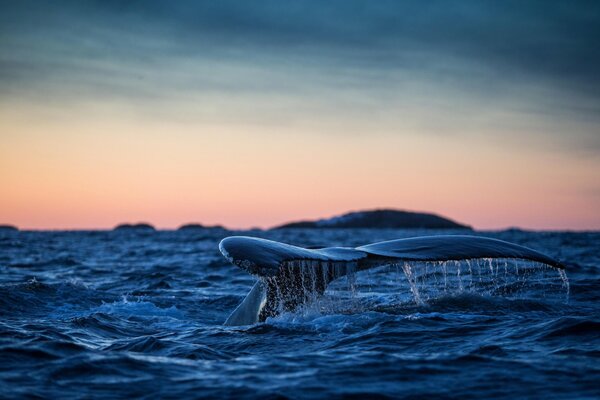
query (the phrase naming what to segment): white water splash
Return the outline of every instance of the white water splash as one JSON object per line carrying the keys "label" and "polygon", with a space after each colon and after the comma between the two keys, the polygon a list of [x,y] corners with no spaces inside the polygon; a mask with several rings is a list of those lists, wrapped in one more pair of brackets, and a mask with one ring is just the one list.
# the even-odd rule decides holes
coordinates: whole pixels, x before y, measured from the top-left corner
{"label": "white water splash", "polygon": [[[351,313],[365,311],[371,306],[388,306],[396,304],[404,304],[411,301],[421,306],[434,299],[462,294],[501,297],[512,299],[569,299],[569,283],[565,271],[539,263],[529,261],[509,259],[474,259],[461,261],[406,262],[392,263],[364,271],[356,272],[356,267],[348,264],[314,261],[295,261],[286,266],[299,272],[299,277],[296,283],[301,285],[302,301],[295,310],[286,309],[284,304],[290,295],[286,288],[274,281],[279,314],[293,314],[302,318],[313,318],[318,315],[337,313]],[[327,280],[327,275],[337,269],[347,267],[347,273],[330,283],[324,294],[318,290],[319,280]]]}

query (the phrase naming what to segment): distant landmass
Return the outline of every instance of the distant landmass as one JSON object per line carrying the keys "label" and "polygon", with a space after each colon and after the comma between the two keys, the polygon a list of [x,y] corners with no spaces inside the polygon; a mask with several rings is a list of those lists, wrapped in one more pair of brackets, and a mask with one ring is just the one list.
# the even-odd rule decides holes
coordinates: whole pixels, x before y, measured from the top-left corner
{"label": "distant landmass", "polygon": [[0,224],[0,232],[12,232],[20,230],[16,227],[12,225],[4,224]]}
{"label": "distant landmass", "polygon": [[176,230],[181,231],[201,230],[204,229],[225,229],[223,226],[219,225],[207,226],[197,223],[191,223],[187,224],[184,224]]}
{"label": "distant landmass", "polygon": [[413,212],[389,209],[378,209],[352,212],[326,219],[300,221],[288,223],[276,227],[273,229],[298,228],[307,228],[311,229],[322,228],[374,228],[383,229],[387,228],[422,229],[466,229],[471,230],[471,227],[434,214],[428,213]]}
{"label": "distant landmass", "polygon": [[117,231],[156,231],[155,227],[150,224],[146,223],[140,223],[134,224],[124,223],[126,224],[121,224],[115,227],[114,230]]}
{"label": "distant landmass", "polygon": [[[277,226],[271,229],[300,228],[314,229],[321,228],[350,228],[397,229],[472,229],[470,226],[456,222],[450,219],[435,214],[389,209],[377,209],[352,212],[326,219],[296,221]],[[126,223],[120,224],[112,230],[116,231],[140,231],[151,232],[156,231],[155,227],[148,223]],[[226,230],[227,228],[221,225],[204,225],[200,223],[188,223],[180,226],[176,231],[188,231],[212,229]],[[0,230],[17,230],[17,228],[7,225],[0,225]]]}

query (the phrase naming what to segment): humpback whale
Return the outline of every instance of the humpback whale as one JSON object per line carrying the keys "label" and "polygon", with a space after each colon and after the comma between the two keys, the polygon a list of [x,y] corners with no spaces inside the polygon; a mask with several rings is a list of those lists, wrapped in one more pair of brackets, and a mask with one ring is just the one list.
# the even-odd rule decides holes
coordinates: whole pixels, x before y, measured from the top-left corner
{"label": "humpback whale", "polygon": [[377,266],[401,262],[446,261],[455,261],[487,258],[518,259],[538,262],[562,270],[566,269],[564,264],[538,251],[509,242],[485,237],[465,235],[440,235],[408,238],[374,243],[354,248],[344,247],[331,247],[316,249],[310,249],[260,238],[240,236],[227,237],[220,242],[219,249],[226,259],[259,279],[242,302],[225,321],[225,325],[247,325],[265,321],[269,317],[275,316],[284,311],[292,311],[316,296],[323,294],[328,284],[340,277]]}

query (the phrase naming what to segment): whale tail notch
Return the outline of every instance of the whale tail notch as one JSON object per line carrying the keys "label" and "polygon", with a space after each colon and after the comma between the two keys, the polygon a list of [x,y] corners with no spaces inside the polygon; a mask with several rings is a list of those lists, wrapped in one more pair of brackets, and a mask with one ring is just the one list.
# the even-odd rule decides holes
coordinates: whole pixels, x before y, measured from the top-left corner
{"label": "whale tail notch", "polygon": [[234,236],[223,239],[219,245],[220,251],[230,262],[255,276],[260,278],[243,301],[226,320],[225,325],[246,325],[264,321],[285,311],[293,311],[298,307],[316,297],[322,295],[329,283],[340,277],[377,266],[399,262],[442,261],[490,258],[519,259],[537,262],[561,269],[565,268],[564,264],[544,254],[529,248],[500,240],[485,237],[462,235],[440,235],[400,239],[375,243],[355,248],[337,247],[310,249],[255,237]]}

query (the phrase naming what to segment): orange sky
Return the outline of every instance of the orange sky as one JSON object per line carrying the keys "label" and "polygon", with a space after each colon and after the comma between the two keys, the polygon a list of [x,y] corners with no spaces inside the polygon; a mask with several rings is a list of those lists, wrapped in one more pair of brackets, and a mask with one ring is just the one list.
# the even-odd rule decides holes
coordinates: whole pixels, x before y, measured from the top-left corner
{"label": "orange sky", "polygon": [[600,229],[600,63],[592,33],[598,26],[583,9],[571,9],[567,16],[559,5],[550,5],[541,13],[518,2],[496,6],[477,2],[461,7],[423,7],[418,3],[352,3],[314,7],[305,2],[289,8],[278,3],[181,2],[163,4],[83,2],[35,7],[17,1],[0,14],[0,224],[13,224],[25,229],[111,228],[118,223],[144,221],[161,228],[174,228],[185,223],[222,224],[233,228],[268,227],[292,220],[333,216],[347,211],[385,207],[437,213],[480,229],[498,229],[515,226],[533,229]]}
{"label": "orange sky", "polygon": [[3,137],[0,152],[0,180],[3,194],[0,198],[0,221],[31,229],[109,228],[121,222],[148,221],[162,228],[173,228],[187,222],[218,223],[237,228],[267,227],[294,219],[323,217],[361,208],[390,207],[438,213],[482,229],[494,229],[515,226],[540,229],[596,229],[600,227],[600,194],[592,189],[598,182],[599,161],[593,154],[567,152],[541,138],[525,143],[518,132],[512,132],[500,140],[491,140],[468,132],[439,135],[409,124],[387,121],[365,124],[363,133],[359,128],[362,122],[351,119],[339,124],[287,124],[264,125],[163,121],[132,114],[108,113],[72,104],[68,110],[54,111],[29,106],[0,108]]}

